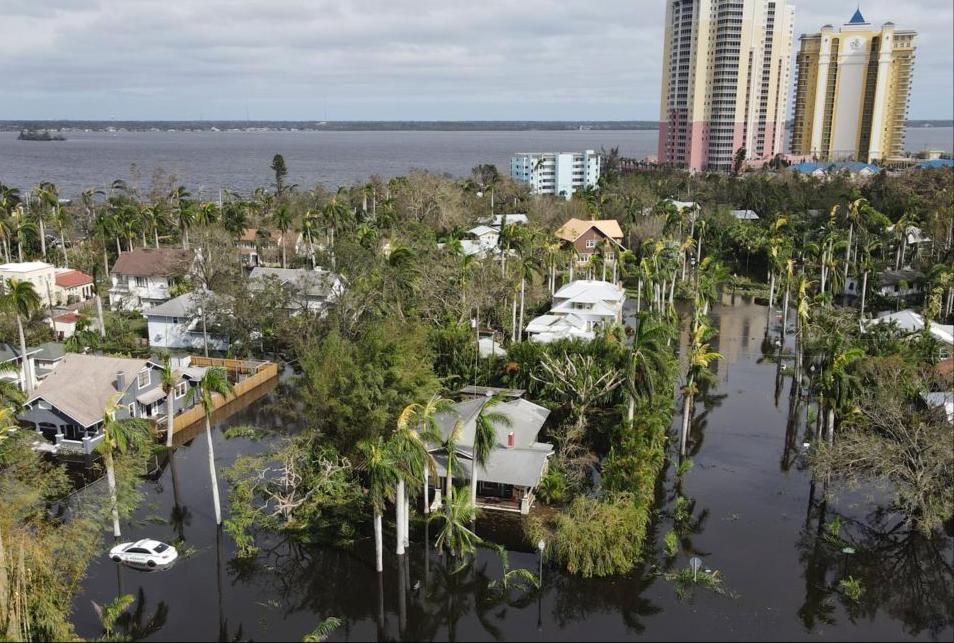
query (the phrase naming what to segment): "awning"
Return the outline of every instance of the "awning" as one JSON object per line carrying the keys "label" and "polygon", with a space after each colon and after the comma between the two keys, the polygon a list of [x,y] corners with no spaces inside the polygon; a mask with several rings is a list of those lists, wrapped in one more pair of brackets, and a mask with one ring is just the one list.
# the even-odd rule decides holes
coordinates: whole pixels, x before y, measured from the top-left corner
{"label": "awning", "polygon": [[165,398],[166,394],[161,387],[157,387],[136,397],[137,401],[144,405],[149,405]]}

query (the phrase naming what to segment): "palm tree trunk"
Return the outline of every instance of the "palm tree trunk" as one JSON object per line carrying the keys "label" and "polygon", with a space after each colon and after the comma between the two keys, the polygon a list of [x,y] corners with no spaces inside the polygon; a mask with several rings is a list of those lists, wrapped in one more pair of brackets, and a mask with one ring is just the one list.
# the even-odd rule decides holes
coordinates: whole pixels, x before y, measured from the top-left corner
{"label": "palm tree trunk", "polygon": [[[690,423],[690,414],[692,406],[692,395],[687,393],[684,399],[684,403],[682,429],[680,437],[680,455],[685,456],[687,448],[688,438]],[[690,377],[688,385],[690,388],[692,385],[692,378]]]}
{"label": "palm tree trunk", "polygon": [[521,282],[520,305],[518,332],[518,338],[522,340],[523,338],[524,321],[525,303],[525,297],[526,277],[522,277]]}
{"label": "palm tree trunk", "polygon": [[375,509],[374,516],[375,547],[376,563],[376,571],[380,574],[383,570],[383,545],[382,522],[382,514]]}
{"label": "palm tree trunk", "polygon": [[429,484],[429,468],[425,465],[423,479],[424,477],[423,492],[423,513],[426,515],[430,513]]}
{"label": "palm tree trunk", "polygon": [[216,525],[222,525],[221,509],[214,458],[214,449],[211,431],[211,414],[206,412],[206,433],[208,448],[209,469],[212,486],[212,492],[216,521]]}
{"label": "palm tree trunk", "polygon": [[171,449],[173,446],[174,420],[174,395],[175,387],[171,387],[166,396],[166,428],[167,432],[166,441],[166,446]]}
{"label": "palm tree trunk", "polygon": [[23,246],[21,238],[20,240],[20,235],[18,234],[17,244],[18,248],[18,250],[19,262],[23,263],[24,259],[23,254]]}
{"label": "palm tree trunk", "polygon": [[476,507],[477,490],[477,484],[478,480],[477,471],[478,463],[475,458],[471,463],[472,466],[470,490],[471,492],[471,500],[472,504]]}
{"label": "palm tree trunk", "polygon": [[189,230],[188,226],[183,226],[182,230],[183,232],[183,249],[189,249]]}
{"label": "palm tree trunk", "polygon": [[787,282],[783,299],[783,317],[781,330],[780,332],[781,346],[780,350],[784,348],[785,338],[787,330],[787,323],[789,304],[790,285]]}
{"label": "palm tree trunk", "polygon": [[110,498],[114,537],[117,539],[121,538],[121,531],[119,519],[117,490],[113,457],[111,449],[104,452],[104,456],[108,487]]}
{"label": "palm tree trunk", "polygon": [[835,426],[835,413],[833,405],[829,404],[829,407],[827,411],[827,437],[829,446],[833,445],[834,432]]}
{"label": "palm tree trunk", "polygon": [[156,224],[154,227],[154,238],[155,248],[159,248],[158,226]]}
{"label": "palm tree trunk", "polygon": [[513,299],[512,316],[512,341],[515,342],[517,337],[517,299],[515,295]]}
{"label": "palm tree trunk", "polygon": [[27,349],[21,316],[17,312],[16,317],[20,346],[24,385],[24,390],[27,395],[32,393],[34,384],[33,379],[33,375],[30,362],[27,353]]}
{"label": "palm tree trunk", "polygon": [[101,338],[105,338],[105,327],[103,315],[102,302],[101,296],[97,294],[95,297],[97,310],[98,324],[98,328]]}
{"label": "palm tree trunk", "polygon": [[284,243],[284,239],[285,233],[283,230],[280,236],[280,241],[282,249],[282,269],[287,268],[286,252],[286,248]]}
{"label": "palm tree trunk", "polygon": [[846,256],[844,274],[844,279],[843,283],[847,285],[849,273],[849,268],[851,261],[851,250],[853,231],[853,223],[851,223],[849,228],[849,232],[848,237],[846,248]]}
{"label": "palm tree trunk", "polygon": [[643,287],[643,281],[641,276],[638,280],[637,292],[636,314],[639,315],[641,310],[641,298]]}
{"label": "palm tree trunk", "polygon": [[409,485],[405,487],[403,495],[404,510],[403,517],[404,515],[403,526],[403,540],[405,549],[409,548],[409,518],[411,511],[409,496]]}
{"label": "palm tree trunk", "polygon": [[404,513],[405,509],[403,500],[405,483],[403,477],[399,477],[396,487],[395,501],[396,521],[396,555],[403,556],[405,552],[404,547],[404,538],[403,534],[404,522]]}
{"label": "palm tree trunk", "polygon": [[45,233],[45,225],[42,216],[38,217],[39,229],[41,245],[41,252],[44,262],[47,258],[47,255]]}
{"label": "palm tree trunk", "polygon": [[451,458],[448,458],[447,463],[447,468],[445,480],[445,506],[449,509],[453,491],[453,475],[451,470],[452,466]]}
{"label": "palm tree trunk", "polygon": [[865,270],[863,277],[860,306],[860,318],[863,319],[864,318],[864,314],[866,298],[866,292],[868,276],[869,271]]}

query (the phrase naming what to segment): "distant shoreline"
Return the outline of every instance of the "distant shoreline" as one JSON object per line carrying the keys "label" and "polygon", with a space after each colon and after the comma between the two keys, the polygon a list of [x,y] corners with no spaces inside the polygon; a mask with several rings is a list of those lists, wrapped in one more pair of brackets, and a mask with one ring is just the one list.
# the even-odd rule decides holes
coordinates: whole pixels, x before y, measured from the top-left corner
{"label": "distant shoreline", "polygon": [[[250,121],[142,121],[98,120],[82,121],[60,120],[29,121],[23,120],[0,120],[0,131],[19,131],[25,128],[36,128],[67,132],[86,131],[184,132],[193,131],[545,131],[603,131],[636,130],[649,131],[658,129],[658,121]],[[954,120],[912,120],[907,123],[908,128],[954,127]]]}

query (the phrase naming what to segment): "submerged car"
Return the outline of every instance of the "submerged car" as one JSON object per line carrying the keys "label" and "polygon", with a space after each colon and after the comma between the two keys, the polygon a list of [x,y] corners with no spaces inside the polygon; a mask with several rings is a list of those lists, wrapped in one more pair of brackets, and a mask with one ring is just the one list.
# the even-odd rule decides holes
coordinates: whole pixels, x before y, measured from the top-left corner
{"label": "submerged car", "polygon": [[143,539],[138,541],[119,544],[110,550],[110,558],[115,562],[124,564],[128,566],[147,569],[163,569],[171,565],[178,557],[177,550],[172,546],[156,540],[148,539]]}

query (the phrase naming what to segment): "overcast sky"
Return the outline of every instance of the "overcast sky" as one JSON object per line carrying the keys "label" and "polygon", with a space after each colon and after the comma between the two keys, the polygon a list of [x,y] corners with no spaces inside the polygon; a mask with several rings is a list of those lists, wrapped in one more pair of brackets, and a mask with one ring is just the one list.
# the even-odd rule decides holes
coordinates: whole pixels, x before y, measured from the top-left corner
{"label": "overcast sky", "polygon": [[[107,119],[444,120],[656,120],[658,113],[665,0],[0,0],[3,30],[0,46],[4,77],[0,90],[0,119]],[[910,117],[915,118],[952,118],[954,87],[954,3],[950,0],[865,0],[860,8],[874,25],[890,20],[919,32]],[[796,0],[797,34],[848,21],[856,6],[851,0]]]}

